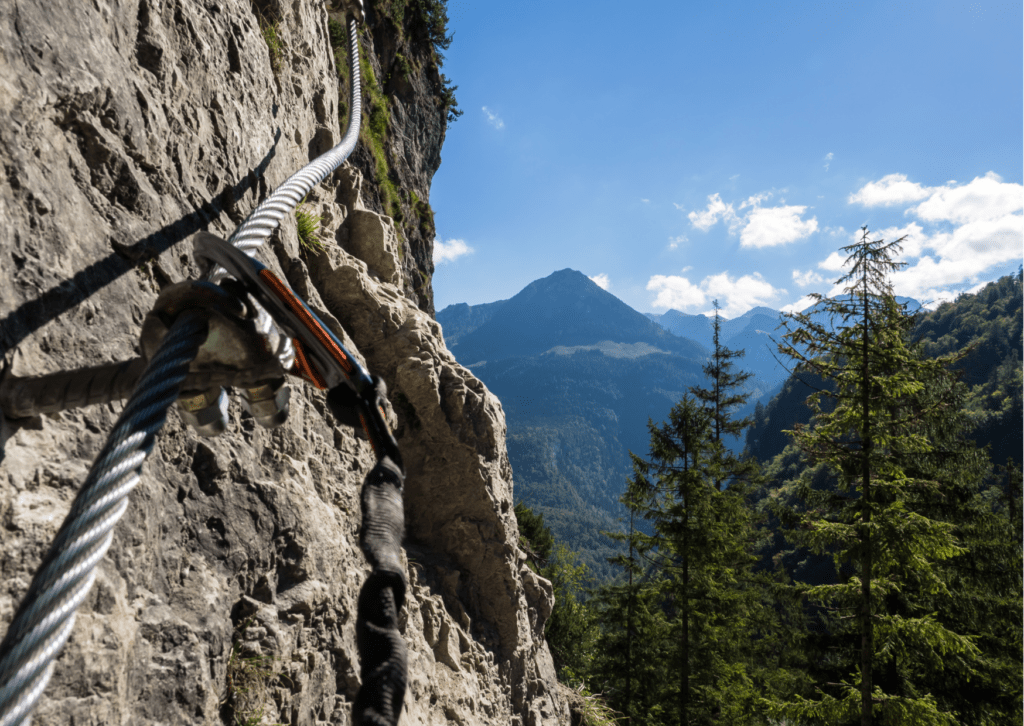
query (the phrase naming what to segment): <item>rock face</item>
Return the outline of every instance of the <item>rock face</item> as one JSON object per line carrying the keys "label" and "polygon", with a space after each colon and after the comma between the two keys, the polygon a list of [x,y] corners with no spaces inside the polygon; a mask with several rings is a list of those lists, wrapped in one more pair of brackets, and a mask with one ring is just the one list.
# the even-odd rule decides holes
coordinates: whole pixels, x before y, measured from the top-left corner
{"label": "rock face", "polygon": [[[144,0],[55,3],[21,0],[0,6],[0,339],[6,367],[16,375],[33,375],[134,357],[141,321],[163,285],[198,275],[189,238],[200,229],[227,236],[277,184],[339,139],[339,95],[326,8],[314,0],[279,5],[245,0]],[[323,393],[294,382],[289,422],[273,432],[260,427],[233,401],[229,431],[216,439],[201,439],[171,412],[34,718],[37,724],[347,724],[360,677],[354,631],[357,594],[368,569],[358,548],[359,488],[374,459],[369,445],[329,414]],[[550,583],[530,573],[518,545],[502,405],[445,347],[430,295],[432,226],[407,219],[396,228],[365,150],[307,198],[307,208],[323,218],[323,251],[301,248],[293,217],[258,256],[291,283],[388,386],[393,423],[406,465],[407,566],[410,588],[400,622],[409,647],[409,683],[402,724],[567,724],[569,717],[542,634],[553,601]],[[116,403],[3,423],[0,444],[0,631],[4,631],[121,406]],[[443,139],[445,106],[435,99],[437,69],[411,15],[397,33],[394,17],[370,8],[361,48],[379,76],[401,55],[412,68],[388,92],[392,127],[385,147],[403,210],[424,205]],[[280,50],[271,51],[258,18],[274,31]]]}

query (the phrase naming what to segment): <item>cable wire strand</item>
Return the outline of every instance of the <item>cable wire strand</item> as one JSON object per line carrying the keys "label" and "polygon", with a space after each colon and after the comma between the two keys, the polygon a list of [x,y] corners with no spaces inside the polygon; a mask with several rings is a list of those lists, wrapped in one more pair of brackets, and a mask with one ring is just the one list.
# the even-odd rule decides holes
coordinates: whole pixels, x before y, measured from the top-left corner
{"label": "cable wire strand", "polygon": [[[207,320],[201,312],[186,311],[176,319],[144,372],[83,484],[0,645],[0,726],[26,726],[52,674],[55,660],[70,636],[79,606],[87,596],[96,577],[96,568],[111,544],[114,528],[127,509],[129,494],[139,482],[142,467],[188,374],[189,367],[207,336]],[[353,708],[355,723],[398,724],[406,685],[406,647],[397,625],[397,614],[404,600],[406,581],[399,559],[404,524],[402,501],[404,473],[393,437],[383,423],[383,442],[389,445],[378,451],[379,460],[364,482],[361,546],[373,569],[362,589],[356,627],[362,659],[363,682]],[[349,124],[341,142],[290,177],[249,215],[228,241],[250,256],[271,236],[286,214],[294,210],[300,200],[347,159],[358,140],[361,111],[361,83],[356,19],[349,19],[351,95]],[[93,370],[93,379],[101,382],[100,390],[70,394],[70,378],[55,399],[42,405],[55,405],[64,399],[92,401],[114,394],[137,369],[111,372],[117,381]],[[216,283],[227,274],[222,267],[212,267],[204,278]],[[27,399],[23,405],[27,409],[36,403]]]}
{"label": "cable wire strand", "polygon": [[[349,19],[350,58],[350,115],[346,132],[339,144],[323,154],[291,176],[254,210],[227,240],[241,250],[252,256],[255,250],[267,241],[287,214],[293,212],[299,203],[314,187],[325,179],[343,163],[353,151],[358,140],[362,105],[357,24],[354,19]],[[204,279],[217,282],[227,274],[223,267],[215,266],[209,270]]]}
{"label": "cable wire strand", "polygon": [[53,661],[66,643],[74,624],[76,610],[87,595],[96,576],[96,568],[112,541],[113,529],[127,508],[127,497],[138,482],[141,467],[150,452],[198,350],[206,338],[207,324],[203,314],[189,311],[181,315],[171,327],[131,396],[77,495],[0,646],[0,726],[26,724],[53,671]]}

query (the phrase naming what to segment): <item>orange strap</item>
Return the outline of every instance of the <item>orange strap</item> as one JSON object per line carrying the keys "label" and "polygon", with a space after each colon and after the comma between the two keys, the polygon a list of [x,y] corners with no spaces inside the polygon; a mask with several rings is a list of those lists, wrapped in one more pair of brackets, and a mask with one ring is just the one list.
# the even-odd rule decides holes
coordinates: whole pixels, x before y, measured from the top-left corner
{"label": "orange strap", "polygon": [[300,341],[293,338],[292,341],[295,348],[296,354],[293,372],[320,389],[326,389],[327,385],[325,381],[318,370],[310,364]]}

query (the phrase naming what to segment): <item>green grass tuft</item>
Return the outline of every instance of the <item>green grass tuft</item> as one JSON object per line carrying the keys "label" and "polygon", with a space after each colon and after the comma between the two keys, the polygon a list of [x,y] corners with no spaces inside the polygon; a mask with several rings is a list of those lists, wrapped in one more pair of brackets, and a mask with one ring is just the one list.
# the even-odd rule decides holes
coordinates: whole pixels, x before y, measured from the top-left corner
{"label": "green grass tuft", "polygon": [[238,626],[227,665],[227,687],[226,700],[231,708],[234,726],[287,726],[281,723],[263,724],[272,682],[279,677],[274,673],[272,664],[276,659],[271,656],[242,656],[240,637],[253,621],[251,617]]}
{"label": "green grass tuft", "polygon": [[265,16],[254,4],[253,8],[264,40],[267,46],[270,58],[272,69],[276,78],[281,69],[283,54],[283,44],[280,38],[279,33],[280,22],[276,18]]}
{"label": "green grass tuft", "polygon": [[309,252],[321,252],[324,248],[324,243],[319,234],[322,218],[304,209],[304,205],[300,205],[295,211],[300,245]]}

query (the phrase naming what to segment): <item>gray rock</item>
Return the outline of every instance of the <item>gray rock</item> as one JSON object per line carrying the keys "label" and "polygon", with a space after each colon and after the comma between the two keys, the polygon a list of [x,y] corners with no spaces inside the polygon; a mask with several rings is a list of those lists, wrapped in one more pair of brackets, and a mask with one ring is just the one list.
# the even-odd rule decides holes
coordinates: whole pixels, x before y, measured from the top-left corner
{"label": "gray rock", "polygon": [[[33,375],[134,357],[141,323],[163,285],[198,275],[188,240],[200,229],[227,236],[275,186],[339,138],[339,98],[324,6],[315,2],[134,0],[125,5],[24,1],[0,6],[0,264],[0,351],[14,375]],[[368,568],[358,548],[359,488],[374,459],[370,446],[328,414],[324,394],[295,381],[288,423],[272,431],[261,428],[233,400],[227,434],[202,440],[171,413],[39,706],[35,724],[219,724],[261,712],[264,723],[347,724],[360,679],[354,628],[357,595]],[[301,250],[292,218],[258,255],[296,288],[362,361],[388,383],[390,411],[408,471],[405,499],[410,588],[400,619],[409,645],[409,686],[402,723],[532,724],[569,722],[542,633],[551,602],[549,583],[520,569],[503,411],[497,399],[448,353],[432,313],[432,224],[418,222],[411,195],[402,196],[398,226],[385,212],[373,161],[362,146],[348,166],[315,190],[306,201],[323,219],[324,252]],[[0,446],[0,634],[5,631],[42,557],[121,408],[116,403],[1,424]],[[426,203],[445,132],[429,48],[415,46],[384,13],[369,12],[362,47],[378,79],[404,56],[414,70],[387,86],[392,117],[386,152],[398,185]],[[253,8],[278,21],[282,55],[274,63]]]}

